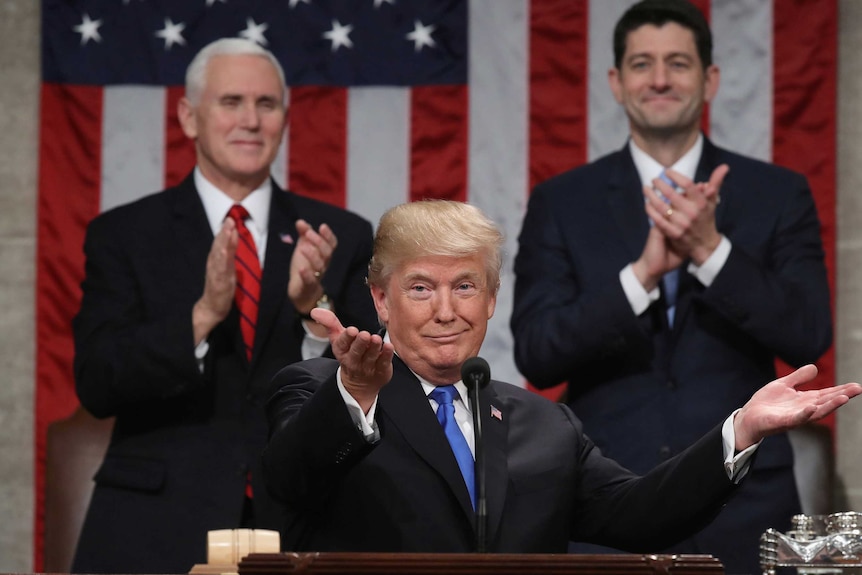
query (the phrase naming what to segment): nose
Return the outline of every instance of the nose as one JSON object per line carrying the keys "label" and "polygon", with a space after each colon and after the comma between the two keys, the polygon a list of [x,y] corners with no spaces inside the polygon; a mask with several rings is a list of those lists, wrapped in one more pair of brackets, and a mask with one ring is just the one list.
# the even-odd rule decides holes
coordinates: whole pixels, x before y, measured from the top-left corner
{"label": "nose", "polygon": [[667,66],[663,62],[659,62],[653,67],[652,82],[654,89],[663,89],[669,86],[669,79]]}
{"label": "nose", "polygon": [[260,115],[254,103],[249,103],[241,107],[240,116],[240,121],[241,127],[251,130],[256,130],[260,124]]}
{"label": "nose", "polygon": [[454,296],[450,290],[439,290],[435,295],[434,307],[435,319],[438,323],[447,323],[452,321],[456,318],[455,307],[456,304]]}

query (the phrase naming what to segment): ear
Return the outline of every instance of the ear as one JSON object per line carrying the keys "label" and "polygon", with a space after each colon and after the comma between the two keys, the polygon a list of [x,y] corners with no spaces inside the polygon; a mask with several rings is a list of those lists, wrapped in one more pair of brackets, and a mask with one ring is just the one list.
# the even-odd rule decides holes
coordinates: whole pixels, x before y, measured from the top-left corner
{"label": "ear", "polygon": [[619,69],[615,67],[613,67],[608,70],[608,80],[610,88],[617,102],[621,104],[623,103],[623,98],[622,100],[623,93],[621,77],[621,73]]}
{"label": "ear", "polygon": [[372,285],[371,284],[370,289],[373,301],[380,321],[384,326],[388,325],[389,317],[388,302],[386,294],[384,290],[378,286]]}
{"label": "ear", "polygon": [[182,129],[184,133],[188,138],[193,140],[196,139],[198,132],[196,122],[195,109],[187,98],[184,96],[179,101],[177,107],[178,118]]}
{"label": "ear", "polygon": [[720,81],[720,72],[719,67],[713,64],[706,69],[705,74],[704,98],[706,102],[711,102],[714,98],[718,90]]}

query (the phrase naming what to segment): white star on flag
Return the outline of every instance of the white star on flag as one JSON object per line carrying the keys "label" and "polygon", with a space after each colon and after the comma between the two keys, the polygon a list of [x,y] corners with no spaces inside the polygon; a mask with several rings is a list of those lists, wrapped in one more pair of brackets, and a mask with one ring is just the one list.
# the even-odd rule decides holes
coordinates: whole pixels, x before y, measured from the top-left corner
{"label": "white star on flag", "polygon": [[84,45],[90,40],[94,40],[96,42],[101,42],[101,37],[98,30],[102,23],[101,19],[94,21],[90,19],[89,15],[84,13],[82,23],[73,27],[74,31],[81,34],[81,44]]}
{"label": "white star on flag", "polygon": [[174,24],[170,18],[165,18],[165,28],[156,32],[155,36],[165,40],[165,50],[169,50],[173,44],[185,45],[186,42],[182,35],[182,31],[185,27],[184,23],[178,23]]}
{"label": "white star on flag", "polygon": [[268,29],[268,24],[266,23],[257,24],[252,18],[247,18],[247,25],[246,29],[239,32],[239,36],[257,43],[262,46],[266,46],[268,43],[263,33]]}
{"label": "white star on flag", "polygon": [[434,47],[435,43],[430,34],[434,31],[435,26],[433,25],[424,26],[418,19],[414,23],[414,30],[406,35],[406,39],[410,40],[414,42],[414,50],[417,52],[421,50],[423,46]]}
{"label": "white star on flag", "polygon": [[353,25],[341,25],[338,20],[332,20],[333,28],[323,34],[324,38],[332,41],[332,52],[334,52],[342,45],[348,48],[352,48],[353,44],[349,37],[349,33],[353,30]]}

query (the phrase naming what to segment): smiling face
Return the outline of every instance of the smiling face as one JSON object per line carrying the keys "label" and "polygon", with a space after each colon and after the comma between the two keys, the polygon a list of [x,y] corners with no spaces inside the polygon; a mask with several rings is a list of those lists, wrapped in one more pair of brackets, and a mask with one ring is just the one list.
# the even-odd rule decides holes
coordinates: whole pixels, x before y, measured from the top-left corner
{"label": "smiling face", "polygon": [[401,264],[389,278],[384,287],[372,285],[371,290],[377,311],[400,358],[419,376],[431,383],[439,385],[451,384],[460,380],[460,368],[465,360],[478,354],[485,336],[488,321],[494,313],[496,297],[488,287],[486,261],[482,254],[478,253],[469,257],[425,256]]}
{"label": "smiling face", "polygon": [[185,134],[195,141],[198,167],[208,180],[236,200],[240,200],[263,183],[270,173],[270,166],[278,151],[285,123],[284,88],[275,67],[264,57],[257,55],[218,55],[211,59],[206,68],[204,85],[198,102],[194,104],[184,97],[179,104],[179,117]]}
{"label": "smiling face", "polygon": [[698,54],[693,31],[674,22],[669,22],[661,26],[644,25],[630,32],[626,39],[625,52],[619,69],[613,67],[609,72],[609,83],[616,99],[624,107],[629,120],[631,135],[642,148],[645,140],[672,138],[696,138],[700,125],[700,119],[704,103],[712,100],[718,88],[718,68],[712,64],[705,69]]}

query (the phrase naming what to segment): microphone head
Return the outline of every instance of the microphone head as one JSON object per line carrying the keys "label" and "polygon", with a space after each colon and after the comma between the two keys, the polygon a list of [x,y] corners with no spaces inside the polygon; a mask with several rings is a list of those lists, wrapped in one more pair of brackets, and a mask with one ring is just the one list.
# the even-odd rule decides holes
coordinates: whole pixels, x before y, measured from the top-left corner
{"label": "microphone head", "polygon": [[477,356],[466,360],[462,366],[461,371],[462,382],[469,388],[474,386],[480,389],[486,386],[490,380],[490,367],[486,360]]}

